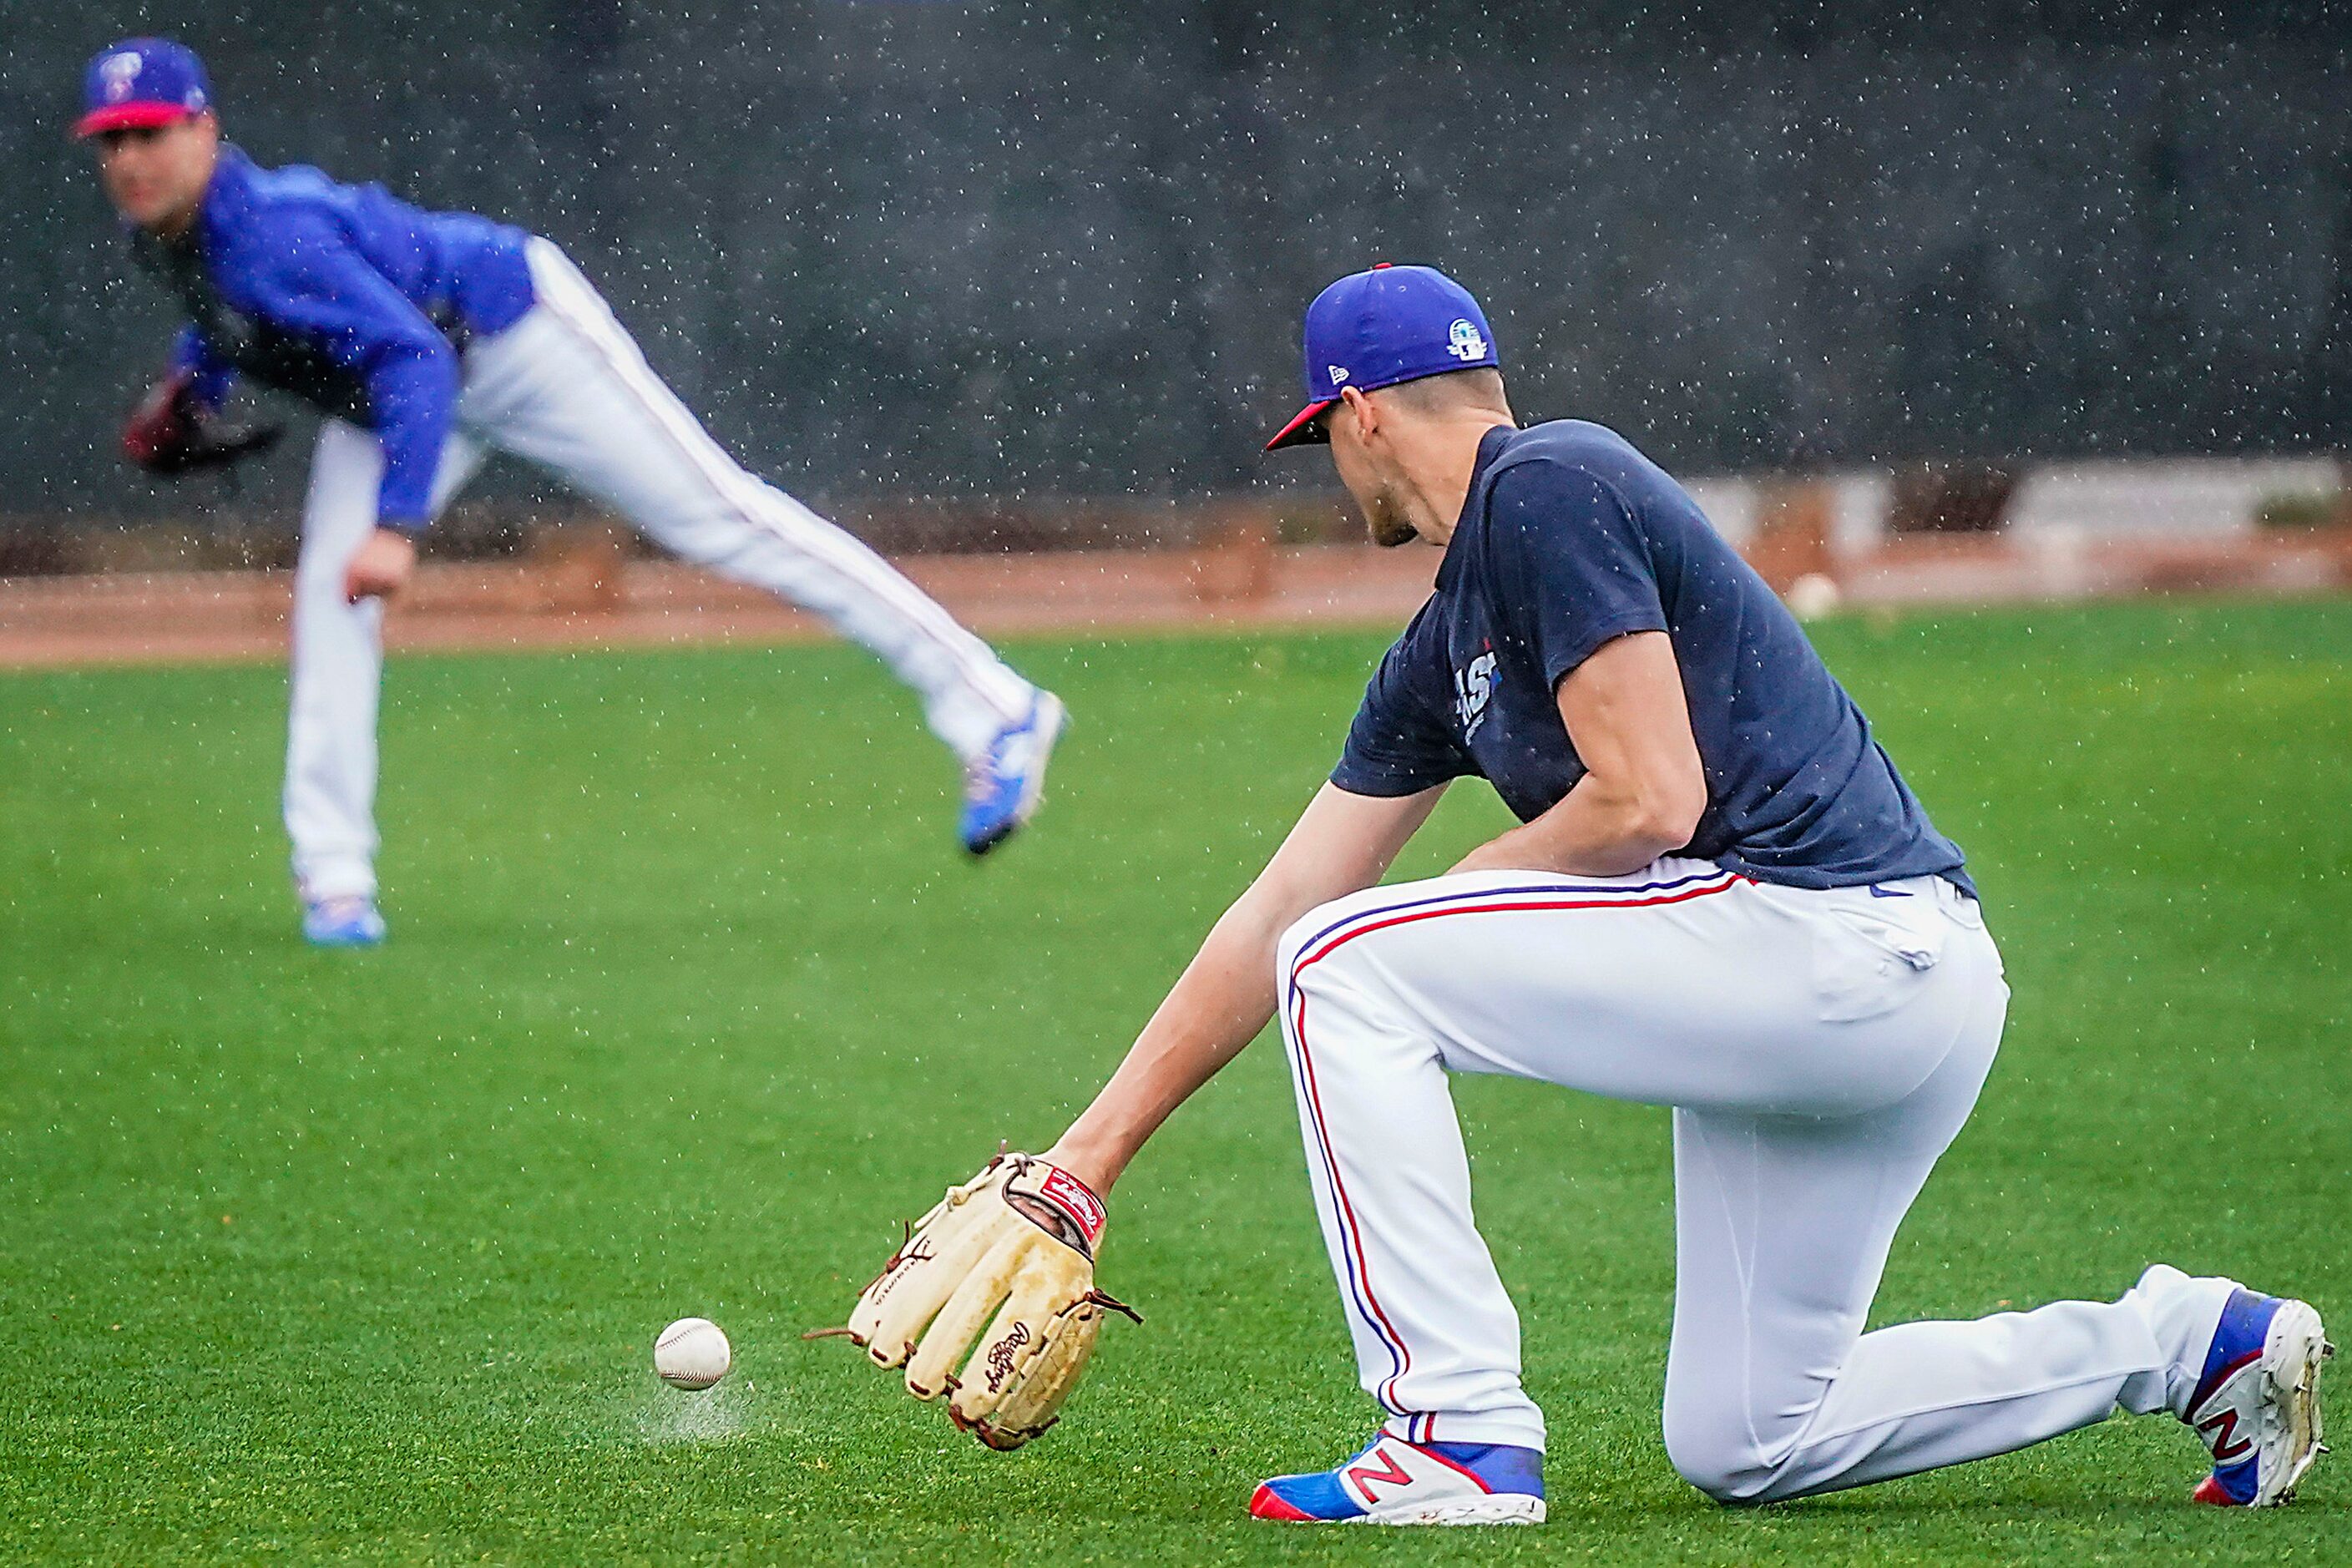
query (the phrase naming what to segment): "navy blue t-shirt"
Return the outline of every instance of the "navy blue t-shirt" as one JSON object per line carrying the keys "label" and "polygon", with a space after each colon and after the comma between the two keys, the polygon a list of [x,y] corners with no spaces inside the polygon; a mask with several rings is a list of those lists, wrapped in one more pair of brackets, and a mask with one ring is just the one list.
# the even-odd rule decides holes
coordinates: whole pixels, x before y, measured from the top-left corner
{"label": "navy blue t-shirt", "polygon": [[1936,831],[1851,699],[1829,672],[1784,605],[1713,528],[1681,486],[1612,431],[1590,422],[1558,421],[1522,431],[1498,426],[1483,439],[1467,499],[1428,601],[1385,657],[1370,683],[1331,782],[1360,795],[1403,796],[1465,774],[1485,776],[1523,822],[1552,807],[1585,774],[1556,704],[1557,684],[1608,641],[1633,632],[1665,631],[1679,664],[1709,799],[1686,853],[1766,882],[1821,889],[1940,873],[1972,893],[1959,848]]}

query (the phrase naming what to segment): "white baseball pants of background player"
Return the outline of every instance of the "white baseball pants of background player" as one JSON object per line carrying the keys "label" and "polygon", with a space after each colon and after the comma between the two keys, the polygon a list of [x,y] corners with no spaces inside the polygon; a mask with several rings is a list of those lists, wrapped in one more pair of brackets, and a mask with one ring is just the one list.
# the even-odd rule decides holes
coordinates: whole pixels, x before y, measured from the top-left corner
{"label": "white baseball pants of background player", "polygon": [[1619,1099],[1673,1106],[1678,1271],[1663,1418],[1669,1458],[1690,1482],[1727,1502],[1786,1500],[2013,1450],[2126,1410],[2184,1412],[2231,1285],[2156,1267],[2116,1302],[2067,1302],[1984,1319],[1862,1330],[1898,1223],[1972,1108],[1997,1049],[2009,992],[1977,903],[1939,878],[1822,892],[1759,885],[1698,860],[1667,859],[1628,878],[1482,872],[1367,890],[1318,909],[1286,933],[1276,978],[1315,1199],[1367,1389],[1404,1439],[1544,1446],[1543,1417],[1521,1388],[1517,1319],[1473,1220],[1467,1163],[1446,1073],[1509,1073]]}
{"label": "white baseball pants of background player", "polygon": [[[966,762],[1027,713],[1034,689],[870,549],[734,462],[655,374],[600,295],[553,243],[533,238],[528,254],[537,302],[512,328],[468,346],[456,433],[444,454],[433,505],[436,515],[495,448],[550,470],[681,557],[773,593],[824,617],[841,634],[873,652],[924,700],[929,728]],[[348,560],[374,524],[383,452],[372,433],[331,419],[321,428],[310,478],[295,593],[289,738],[284,805],[296,879],[306,900],[374,893],[377,704],[382,664],[380,604],[346,605],[341,584]]]}

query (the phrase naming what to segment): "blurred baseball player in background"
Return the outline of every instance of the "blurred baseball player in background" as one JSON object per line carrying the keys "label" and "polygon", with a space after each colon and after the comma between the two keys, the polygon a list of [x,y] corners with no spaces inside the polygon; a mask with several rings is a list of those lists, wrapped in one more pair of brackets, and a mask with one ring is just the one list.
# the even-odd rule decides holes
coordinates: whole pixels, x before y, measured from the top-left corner
{"label": "blurred baseball player in background", "polygon": [[[1937,832],[1793,618],[1672,479],[1608,428],[1570,420],[1517,429],[1487,322],[1469,293],[1431,268],[1381,268],[1339,279],[1312,303],[1303,333],[1308,404],[1269,446],[1323,441],[1379,542],[1442,546],[1433,595],[1378,667],[1334,773],[1254,884],[1219,921],[1104,1091],[1022,1181],[1085,1196],[1081,1244],[1091,1258],[1106,1192],[1152,1131],[1278,1013],[1292,1068],[1313,1193],[1365,1388],[1384,1416],[1370,1446],[1333,1469],[1266,1480],[1250,1508],[1271,1521],[1540,1521],[1545,1420],[1521,1386],[1517,1319],[1473,1219],[1468,1166],[1446,1074],[1502,1073],[1673,1109],[1678,1277],[1663,1408],[1667,1453],[1690,1482],[1726,1503],[1789,1500],[2008,1452],[2126,1411],[2168,1412],[2194,1427],[2212,1457],[2199,1499],[2235,1506],[2282,1501],[2317,1453],[2322,1323],[2311,1307],[2158,1264],[2117,1300],[1862,1331],[1897,1226],[1973,1107],[1999,1045],[2009,992],[1960,850]],[[1454,777],[1486,777],[1522,822],[1427,882],[1374,887]],[[886,1362],[908,1333],[869,1304],[914,1266],[894,1260],[856,1323]]]}
{"label": "blurred baseball player in background", "polygon": [[1034,812],[1064,710],[865,545],[740,468],[653,372],[600,295],[552,242],[470,214],[422,212],[373,186],[344,186],[305,166],[267,171],[222,140],[204,68],[193,51],[166,39],[129,38],[91,61],[76,135],[94,142],[105,192],[131,228],[139,262],[171,291],[189,316],[168,377],[142,405],[124,437],[132,460],[164,474],[230,461],[268,438],[216,419],[236,377],[295,395],[324,413],[310,481],[295,590],[289,738],[283,806],[308,937],[325,945],[379,942],[373,809],[383,604],[411,578],[419,534],[494,448],[530,460],[609,507],[671,552],[811,609],[878,657],[924,700],[929,726],[964,763],[963,847],[983,855]]}

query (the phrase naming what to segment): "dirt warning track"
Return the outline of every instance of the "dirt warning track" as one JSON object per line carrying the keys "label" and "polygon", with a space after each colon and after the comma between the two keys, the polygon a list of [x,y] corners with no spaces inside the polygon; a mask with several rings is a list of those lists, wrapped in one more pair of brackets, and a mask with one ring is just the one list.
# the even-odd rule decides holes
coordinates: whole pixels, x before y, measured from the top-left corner
{"label": "dirt warning track", "polygon": [[[1425,547],[1320,544],[1283,547],[1247,538],[1195,549],[1107,549],[990,555],[914,554],[896,564],[965,624],[985,635],[1105,635],[1138,629],[1339,625],[1400,627],[1428,594],[1440,553]],[[2152,593],[2323,594],[2352,590],[2352,528],[2336,527],[2194,540],[2039,542],[1992,535],[1910,538],[1832,558],[1815,552],[1787,559],[1751,542],[1748,553],[1776,588],[1814,571],[1834,581],[1834,602],[1853,605],[1970,605],[2123,597]],[[695,567],[590,549],[493,564],[427,563],[389,617],[386,640],[393,648],[466,650],[783,642],[830,636],[821,620]],[[285,653],[292,578],[287,571],[189,572],[0,579],[0,668],[269,659]]]}
{"label": "dirt warning track", "polygon": [[[1427,595],[1439,555],[1431,549],[1311,546],[1261,552],[1098,551],[1002,556],[917,556],[897,564],[967,625],[986,635],[1103,632],[1221,625],[1401,624]],[[425,564],[387,620],[387,645],[396,649],[488,649],[793,641],[831,635],[823,623],[765,595],[686,565],[663,562],[583,562],[573,558],[547,563]],[[0,668],[275,659],[285,652],[291,600],[289,572],[185,572],[0,580]]]}

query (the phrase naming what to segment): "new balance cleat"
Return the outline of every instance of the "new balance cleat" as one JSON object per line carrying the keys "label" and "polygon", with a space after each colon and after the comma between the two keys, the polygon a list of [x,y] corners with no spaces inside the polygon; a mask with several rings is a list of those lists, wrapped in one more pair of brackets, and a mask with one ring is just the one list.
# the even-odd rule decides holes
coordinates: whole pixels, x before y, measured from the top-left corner
{"label": "new balance cleat", "polygon": [[2285,1502],[2324,1447],[2317,1386],[2323,1361],[2333,1353],[2317,1312],[2306,1303],[2238,1289],[2225,1305],[2186,1417],[2213,1455],[2214,1468],[2194,1490],[2193,1500],[2220,1506],[2263,1507]]}
{"label": "new balance cleat", "polygon": [[1383,1431],[1364,1450],[1331,1471],[1274,1478],[1259,1484],[1248,1508],[1253,1518],[1285,1521],[1412,1525],[1538,1524],[1546,1516],[1539,1450],[1514,1446],[1433,1442],[1414,1444]]}
{"label": "new balance cleat", "polygon": [[1038,808],[1050,754],[1067,717],[1063,704],[1053,694],[1040,690],[1034,698],[1029,712],[1021,721],[1000,731],[982,754],[966,766],[964,799],[959,830],[963,847],[974,857],[985,856],[1024,825]]}
{"label": "new balance cleat", "polygon": [[342,896],[311,900],[305,903],[302,927],[305,939],[315,946],[341,948],[374,946],[384,941],[388,930],[372,899],[362,896]]}

